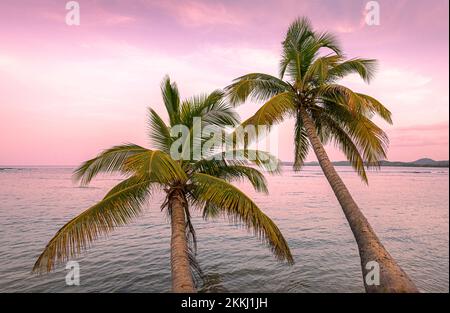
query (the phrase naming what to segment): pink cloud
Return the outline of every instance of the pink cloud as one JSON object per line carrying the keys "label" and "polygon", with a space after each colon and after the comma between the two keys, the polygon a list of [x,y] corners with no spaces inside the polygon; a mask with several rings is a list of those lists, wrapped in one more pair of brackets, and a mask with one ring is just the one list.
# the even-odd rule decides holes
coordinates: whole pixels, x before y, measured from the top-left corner
{"label": "pink cloud", "polygon": [[421,125],[413,125],[406,127],[394,128],[388,131],[390,142],[390,159],[403,160],[407,161],[417,159],[425,156],[440,160],[441,159],[448,159],[449,135],[449,123],[447,121],[433,124]]}
{"label": "pink cloud", "polygon": [[131,23],[137,21],[134,17],[118,14],[111,13],[106,11],[103,12],[98,14],[95,14],[95,20],[100,20],[103,25],[117,25]]}
{"label": "pink cloud", "polygon": [[437,124],[421,125],[417,125],[406,127],[397,128],[395,131],[400,133],[401,132],[442,132],[447,134],[448,135],[449,126],[449,122],[447,120],[446,122],[436,123]]}
{"label": "pink cloud", "polygon": [[163,1],[158,3],[159,6],[171,14],[175,16],[176,19],[186,26],[191,26],[195,27],[211,25],[239,25],[241,22],[241,17],[239,16],[223,3],[208,1],[197,1],[193,0],[183,1],[182,2],[169,0],[170,1]]}

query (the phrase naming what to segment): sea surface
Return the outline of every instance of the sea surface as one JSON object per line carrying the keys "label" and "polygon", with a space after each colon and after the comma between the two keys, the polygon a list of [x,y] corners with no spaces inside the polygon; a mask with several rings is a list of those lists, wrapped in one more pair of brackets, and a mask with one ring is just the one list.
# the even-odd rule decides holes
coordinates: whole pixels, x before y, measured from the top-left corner
{"label": "sea surface", "polygon": [[[170,272],[170,230],[166,215],[160,211],[163,195],[155,195],[146,206],[144,215],[128,226],[118,229],[108,237],[95,242],[88,251],[76,259],[80,265],[80,286],[66,286],[65,277],[68,272],[63,264],[53,273],[41,276],[31,274],[32,267],[39,254],[57,230],[69,220],[102,198],[109,188],[120,181],[120,177],[103,176],[94,181],[90,187],[80,188],[71,181],[71,168],[11,168],[0,170],[0,292],[169,292],[171,287]],[[198,260],[206,278],[198,283],[201,290],[207,292],[221,291],[234,292],[364,292],[357,247],[341,209],[319,167],[306,167],[300,172],[294,172],[288,167],[284,167],[282,176],[268,176],[270,195],[257,194],[244,184],[239,184],[276,223],[288,241],[295,259],[293,266],[277,262],[269,250],[246,230],[223,219],[204,221],[195,210],[193,221],[198,237]],[[423,292],[449,292],[449,170],[440,168],[424,168],[386,167],[376,172],[369,172],[370,186],[364,185],[350,167],[336,167],[366,216],[388,250]]]}

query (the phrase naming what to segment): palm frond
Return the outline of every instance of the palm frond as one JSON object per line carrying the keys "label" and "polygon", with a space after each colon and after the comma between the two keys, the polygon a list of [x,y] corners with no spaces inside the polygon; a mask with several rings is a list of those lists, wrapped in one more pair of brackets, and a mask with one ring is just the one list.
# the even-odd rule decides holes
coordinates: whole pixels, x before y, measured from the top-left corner
{"label": "palm frond", "polygon": [[372,97],[365,94],[357,93],[357,94],[362,100],[366,107],[368,107],[371,111],[375,113],[382,118],[387,122],[392,125],[393,124],[391,112],[382,104],[379,101]]}
{"label": "palm frond", "polygon": [[330,69],[329,74],[330,78],[333,80],[339,79],[351,74],[355,73],[359,75],[365,82],[369,83],[374,76],[377,68],[377,60],[373,59],[354,58],[340,63],[335,65],[334,67]]}
{"label": "palm frond", "polygon": [[289,85],[276,77],[267,74],[257,73],[252,73],[240,77],[233,80],[233,83],[226,87],[225,90],[227,96],[231,104],[234,105],[240,104],[249,99],[255,101],[265,101],[276,95],[291,89]]}
{"label": "palm frond", "polygon": [[307,17],[299,17],[291,23],[286,34],[285,40],[282,42],[283,47],[289,48],[293,46],[297,46],[311,37],[315,35],[314,34],[311,22]]}
{"label": "palm frond", "polygon": [[386,159],[386,152],[389,142],[389,140],[385,132],[368,118],[361,114],[355,114],[349,110],[346,106],[338,105],[333,102],[326,102],[326,112],[333,120],[337,122],[352,139],[352,140],[362,154],[363,160],[369,164],[369,165],[378,166],[380,160]]}
{"label": "palm frond", "polygon": [[[239,122],[239,116],[233,106],[226,102],[222,91],[217,90],[208,95],[206,94],[193,97],[183,102],[181,110],[181,123],[189,129],[189,134],[185,138],[182,147],[190,147],[185,152],[182,163],[184,168],[188,167],[193,161],[198,160],[199,156],[194,153],[201,150],[203,155],[222,148],[224,138],[226,129],[236,126]],[[217,134],[220,134],[220,142],[215,143]],[[215,138],[211,138],[209,132],[213,132]],[[208,148],[212,149],[210,152]]]}
{"label": "palm frond", "polygon": [[281,164],[280,160],[273,155],[265,151],[249,149],[229,149],[231,150],[222,151],[202,159],[192,165],[192,172],[196,172],[205,173],[215,171],[220,171],[220,168],[231,166],[247,166],[252,164],[265,171],[271,174],[279,174],[281,170],[280,164]]}
{"label": "palm frond", "polygon": [[178,124],[179,120],[180,106],[180,100],[178,88],[175,82],[171,82],[169,76],[165,76],[161,84],[161,91],[164,103],[169,116],[171,126]]}
{"label": "palm frond", "polygon": [[320,85],[328,79],[330,69],[342,59],[342,57],[338,55],[328,55],[326,56],[320,57],[314,60],[314,61],[307,69],[303,79],[303,84],[307,84],[308,82],[312,81],[318,85]]}
{"label": "palm frond", "polygon": [[168,126],[164,122],[162,119],[153,109],[149,108],[149,120],[148,124],[149,130],[149,135],[153,146],[158,149],[166,153],[170,153],[170,147],[173,141],[173,140],[170,134],[170,130]]}
{"label": "palm frond", "polygon": [[329,49],[340,56],[341,52],[341,49],[338,41],[334,35],[326,32],[318,33],[313,31],[310,21],[306,18],[299,18],[291,24],[286,35],[285,39],[282,44],[283,49],[280,62],[279,71],[280,79],[287,73],[291,79],[298,83],[302,81],[305,73],[314,60],[319,54],[321,49]]}
{"label": "palm frond", "polygon": [[351,136],[356,144],[362,151],[364,159],[369,165],[378,166],[380,161],[386,159],[387,156],[386,151],[389,144],[389,140],[387,135],[384,131],[368,118],[363,116],[360,116],[347,124],[349,128],[348,132]]}
{"label": "palm frond", "polygon": [[100,173],[109,173],[118,172],[127,173],[124,167],[124,164],[127,159],[132,156],[138,154],[148,151],[146,148],[130,143],[130,144],[119,145],[103,151],[96,157],[85,162],[74,171],[73,177],[75,181],[81,181],[81,185],[87,185],[94,177]]}
{"label": "palm frond", "polygon": [[286,116],[295,112],[296,106],[293,96],[291,92],[284,92],[275,96],[270,99],[251,117],[244,121],[241,125],[243,127],[250,125],[256,126],[256,130],[258,130],[258,126],[270,126],[282,122]]}
{"label": "palm frond", "polygon": [[310,66],[309,62],[314,58],[314,54],[309,56],[310,51],[307,49],[311,47],[305,47],[305,42],[313,40],[310,36],[309,40],[304,41],[300,45],[290,40],[286,42],[288,45],[284,47],[281,58],[280,65],[280,77],[283,78],[287,74],[292,81],[294,85],[298,84],[302,81],[305,70]]}
{"label": "palm frond", "polygon": [[296,105],[294,101],[294,97],[291,92],[284,92],[271,98],[252,116],[240,124],[229,137],[231,138],[231,144],[235,147],[246,148],[253,142],[261,140],[268,135],[273,125],[282,122],[287,117],[295,113]]}
{"label": "palm frond", "polygon": [[323,102],[327,102],[329,103],[333,102],[337,104],[342,106],[346,106],[355,114],[365,114],[368,112],[368,108],[364,104],[363,100],[353,91],[349,88],[338,84],[327,84],[321,86],[317,88],[317,95]]}
{"label": "palm frond", "polygon": [[222,211],[224,214],[228,215],[231,221],[236,222],[242,222],[248,229],[252,229],[255,235],[263,240],[269,246],[276,257],[280,260],[285,260],[293,264],[293,259],[287,243],[280,231],[273,221],[262,212],[250,198],[237,188],[222,179],[205,174],[197,173],[192,176],[193,189],[192,192],[196,200],[200,204],[211,204]]}
{"label": "palm frond", "polygon": [[227,165],[217,166],[217,164],[221,164],[221,161],[210,160],[206,163],[210,166],[203,166],[201,173],[207,174],[215,177],[220,178],[228,182],[238,181],[242,181],[246,180],[250,182],[256,191],[261,192],[268,194],[267,182],[263,174],[256,169],[248,166],[242,165]]}
{"label": "palm frond", "polygon": [[322,48],[326,48],[331,50],[338,55],[342,55],[342,49],[338,39],[337,38],[334,34],[327,32],[324,32],[320,33],[315,33],[316,47],[317,51]]}
{"label": "palm frond", "polygon": [[178,162],[174,160],[167,154],[159,150],[148,150],[142,153],[134,155],[128,158],[124,165],[124,168],[129,171],[134,173],[139,176],[150,176],[157,182],[161,184],[170,184],[176,182],[185,182],[187,178],[186,174]]}
{"label": "palm frond", "polygon": [[147,198],[150,192],[151,180],[147,178],[137,177],[133,176],[120,183],[109,192],[103,200],[88,209],[64,225],[49,242],[41,254],[33,267],[33,271],[39,273],[51,271],[55,266],[59,262],[65,261],[80,254],[83,250],[87,249],[91,243],[100,236],[108,234],[115,228],[126,224],[141,213],[143,204]]}
{"label": "palm frond", "polygon": [[[366,184],[368,184],[368,178],[365,169],[364,165],[364,161],[362,157],[358,148],[350,136],[346,133],[345,129],[341,125],[326,114],[314,114],[316,112],[313,112],[313,118],[316,123],[316,129],[321,140],[323,144],[327,144],[330,140],[334,141],[335,146],[341,150],[345,155],[347,159],[350,163],[357,173]],[[319,127],[317,127],[317,122],[321,123]]]}
{"label": "palm frond", "polygon": [[307,133],[303,126],[303,122],[301,118],[297,115],[294,134],[294,142],[295,146],[294,157],[294,170],[298,171],[302,168],[307,156],[309,152],[310,145]]}
{"label": "palm frond", "polygon": [[224,101],[220,101],[211,106],[208,106],[202,113],[202,123],[205,125],[213,125],[223,127],[232,127],[238,125],[240,121],[240,118],[238,114],[235,110],[234,107]]}
{"label": "palm frond", "polygon": [[195,96],[184,101],[181,107],[181,123],[191,129],[194,118],[201,117],[201,121],[204,126],[208,125],[225,126],[233,126],[239,123],[239,116],[232,105],[225,101],[224,92],[220,90],[216,90],[208,95]]}

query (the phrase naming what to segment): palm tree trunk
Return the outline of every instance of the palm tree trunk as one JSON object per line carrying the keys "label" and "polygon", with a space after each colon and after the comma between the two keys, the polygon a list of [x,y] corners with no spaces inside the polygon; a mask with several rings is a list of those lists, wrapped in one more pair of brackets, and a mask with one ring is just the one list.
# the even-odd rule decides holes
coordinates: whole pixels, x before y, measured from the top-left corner
{"label": "palm tree trunk", "polygon": [[186,202],[185,198],[181,190],[172,190],[169,194],[169,204],[171,215],[171,228],[172,232],[171,237],[171,261],[172,283],[172,291],[175,292],[196,292],[195,291],[188,253],[188,246],[186,232],[186,219],[184,206]]}
{"label": "palm tree trunk", "polygon": [[[309,139],[321,167],[327,179],[343,210],[357,243],[359,251],[363,276],[364,285],[367,292],[418,292],[417,288],[407,275],[390,255],[380,241],[367,220],[359,208],[331,163],[325,150],[316,132],[314,123],[304,108],[300,108],[300,114]],[[368,279],[368,276],[374,278],[374,273],[371,261],[376,261],[379,266],[379,284],[371,284],[375,281]]]}

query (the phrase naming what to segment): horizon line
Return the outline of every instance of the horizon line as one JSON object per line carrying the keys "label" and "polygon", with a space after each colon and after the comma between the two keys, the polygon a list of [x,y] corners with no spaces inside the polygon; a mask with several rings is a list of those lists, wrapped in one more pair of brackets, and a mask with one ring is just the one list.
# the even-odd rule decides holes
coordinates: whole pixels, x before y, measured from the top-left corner
{"label": "horizon line", "polygon": [[[29,164],[25,165],[15,164],[0,164],[0,168],[13,167],[76,167],[80,165],[66,164],[68,165],[60,164]],[[382,161],[394,162],[411,163],[423,159],[429,159],[435,162],[441,162],[450,161],[449,159],[435,160],[431,158],[425,157],[423,157],[418,159],[410,161],[394,160],[395,161],[387,160],[379,160]],[[294,162],[293,160],[281,160],[281,163]],[[336,161],[331,161],[332,163],[339,162],[348,162],[348,160],[340,160]],[[316,161],[311,161],[305,162],[305,164],[312,163],[318,163],[317,159]]]}

